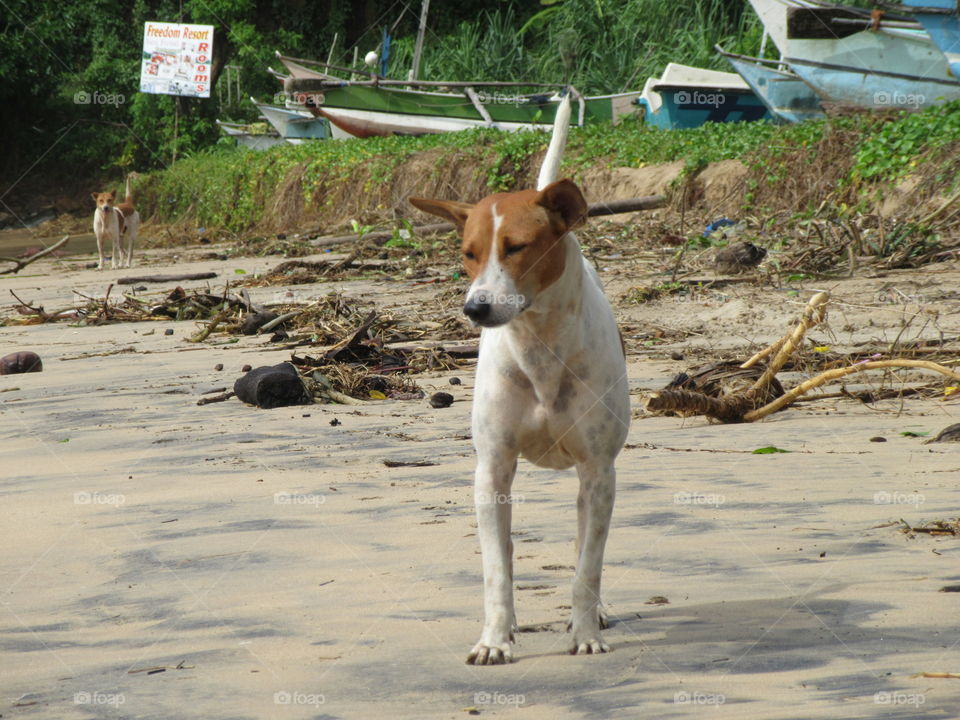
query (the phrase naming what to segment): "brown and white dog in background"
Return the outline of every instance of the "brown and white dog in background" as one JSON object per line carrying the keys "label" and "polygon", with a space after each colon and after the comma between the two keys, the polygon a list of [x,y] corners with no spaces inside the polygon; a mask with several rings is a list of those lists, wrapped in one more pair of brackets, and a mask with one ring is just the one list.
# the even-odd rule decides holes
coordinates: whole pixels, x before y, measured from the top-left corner
{"label": "brown and white dog in background", "polygon": [[[131,187],[131,178],[136,178],[136,173],[131,173],[126,180],[124,203],[116,204],[116,195],[114,191],[109,192],[91,193],[96,206],[93,226],[98,248],[98,269],[104,269],[105,264],[104,249],[109,242],[112,246],[110,263],[112,268],[132,266],[133,249],[140,223],[140,217],[133,204],[133,197]],[[124,250],[124,240],[126,240],[126,250]]]}

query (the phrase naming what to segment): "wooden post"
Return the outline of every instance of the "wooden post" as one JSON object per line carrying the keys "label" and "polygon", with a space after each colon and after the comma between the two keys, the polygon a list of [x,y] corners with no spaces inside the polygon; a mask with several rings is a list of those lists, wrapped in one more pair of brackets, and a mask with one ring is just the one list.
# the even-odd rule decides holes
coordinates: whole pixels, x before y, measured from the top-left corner
{"label": "wooden post", "polygon": [[178,94],[175,98],[175,110],[173,144],[171,165],[175,164],[177,157],[178,130],[181,107],[181,98]]}
{"label": "wooden post", "polygon": [[429,8],[429,0],[423,0],[422,3],[420,19],[413,57],[412,65],[409,76],[409,80],[416,80],[419,74],[423,44]]}

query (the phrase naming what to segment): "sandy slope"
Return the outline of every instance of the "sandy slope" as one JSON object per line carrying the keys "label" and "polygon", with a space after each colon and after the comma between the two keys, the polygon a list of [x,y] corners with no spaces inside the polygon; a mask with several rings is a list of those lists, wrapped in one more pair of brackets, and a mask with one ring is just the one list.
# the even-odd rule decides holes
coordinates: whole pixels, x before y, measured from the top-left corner
{"label": "sandy slope", "polygon": [[[443,411],[418,402],[257,410],[234,401],[197,407],[199,393],[234,382],[243,364],[271,364],[288,358],[255,338],[199,350],[184,341],[194,324],[161,322],[88,327],[57,325],[0,328],[3,350],[33,349],[44,358],[44,373],[0,378],[0,402],[0,490],[4,511],[0,568],[0,710],[5,718],[275,718],[468,717],[585,718],[954,718],[960,705],[960,680],[911,678],[917,672],[960,672],[960,595],[938,590],[960,583],[960,539],[908,538],[886,523],[958,516],[960,457],[956,445],[925,445],[902,430],[936,431],[958,419],[958,403],[914,399],[865,407],[846,399],[805,405],[758,425],[721,426],[671,418],[637,418],[619,464],[619,491],[603,584],[614,626],[606,634],[614,652],[601,657],[568,657],[565,624],[572,575],[575,481],[571,474],[522,466],[515,488],[516,594],[521,633],[512,667],[472,668],[462,662],[481,627],[481,580],[470,487],[473,459],[468,435],[472,372],[460,372],[464,386],[451,387],[448,374],[419,378],[423,387],[452,390],[458,402]],[[656,353],[633,342],[630,385],[636,390],[661,387],[679,365],[664,359],[671,348],[744,348],[780,335],[795,309],[781,292],[731,288],[729,297],[623,308],[624,320],[698,332]],[[72,289],[95,293],[123,271],[102,273],[42,262],[4,284],[51,309],[69,304]],[[838,343],[898,334],[902,306],[863,309],[882,282],[853,281],[837,287],[851,330],[834,320]],[[397,283],[335,285],[395,305],[429,302],[432,292]],[[188,262],[159,254],[152,272],[263,267],[266,261]],[[927,288],[953,292],[958,273],[947,267],[941,276],[914,274]],[[955,308],[942,298],[941,329],[957,331]],[[387,468],[383,459],[433,460],[433,466]],[[636,280],[611,274],[612,296]],[[793,452],[755,456],[749,451],[770,444]],[[133,351],[100,357],[69,358],[123,348]],[[670,604],[647,604],[651,596],[665,596]]]}

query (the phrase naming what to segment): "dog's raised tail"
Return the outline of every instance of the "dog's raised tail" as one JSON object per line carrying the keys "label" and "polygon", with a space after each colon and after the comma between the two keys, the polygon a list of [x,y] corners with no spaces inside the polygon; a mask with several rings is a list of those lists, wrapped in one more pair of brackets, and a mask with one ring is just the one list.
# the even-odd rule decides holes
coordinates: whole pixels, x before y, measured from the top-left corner
{"label": "dog's raised tail", "polygon": [[131,172],[126,176],[125,191],[125,203],[132,204],[134,199],[132,190],[131,185],[131,180],[136,179],[139,175],[135,172]]}
{"label": "dog's raised tail", "polygon": [[541,190],[558,179],[559,169],[566,142],[569,126],[571,112],[570,93],[566,92],[557,109],[550,143],[538,176],[537,189]]}

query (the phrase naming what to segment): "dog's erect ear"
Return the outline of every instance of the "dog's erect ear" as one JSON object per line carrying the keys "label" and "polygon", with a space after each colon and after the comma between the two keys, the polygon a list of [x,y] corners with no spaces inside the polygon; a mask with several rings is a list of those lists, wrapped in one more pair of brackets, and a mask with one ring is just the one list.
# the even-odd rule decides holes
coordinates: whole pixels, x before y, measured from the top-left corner
{"label": "dog's erect ear", "polygon": [[468,215],[474,205],[456,201],[449,201],[425,198],[410,197],[408,200],[413,206],[424,212],[446,218],[456,224],[459,231],[462,232]]}
{"label": "dog's erect ear", "polygon": [[97,203],[99,199],[99,193],[93,192],[92,191],[91,196],[95,203]]}
{"label": "dog's erect ear", "polygon": [[580,226],[585,220],[587,212],[587,204],[579,188],[570,179],[562,179],[547,186],[539,194],[535,203],[560,216],[567,230]]}

